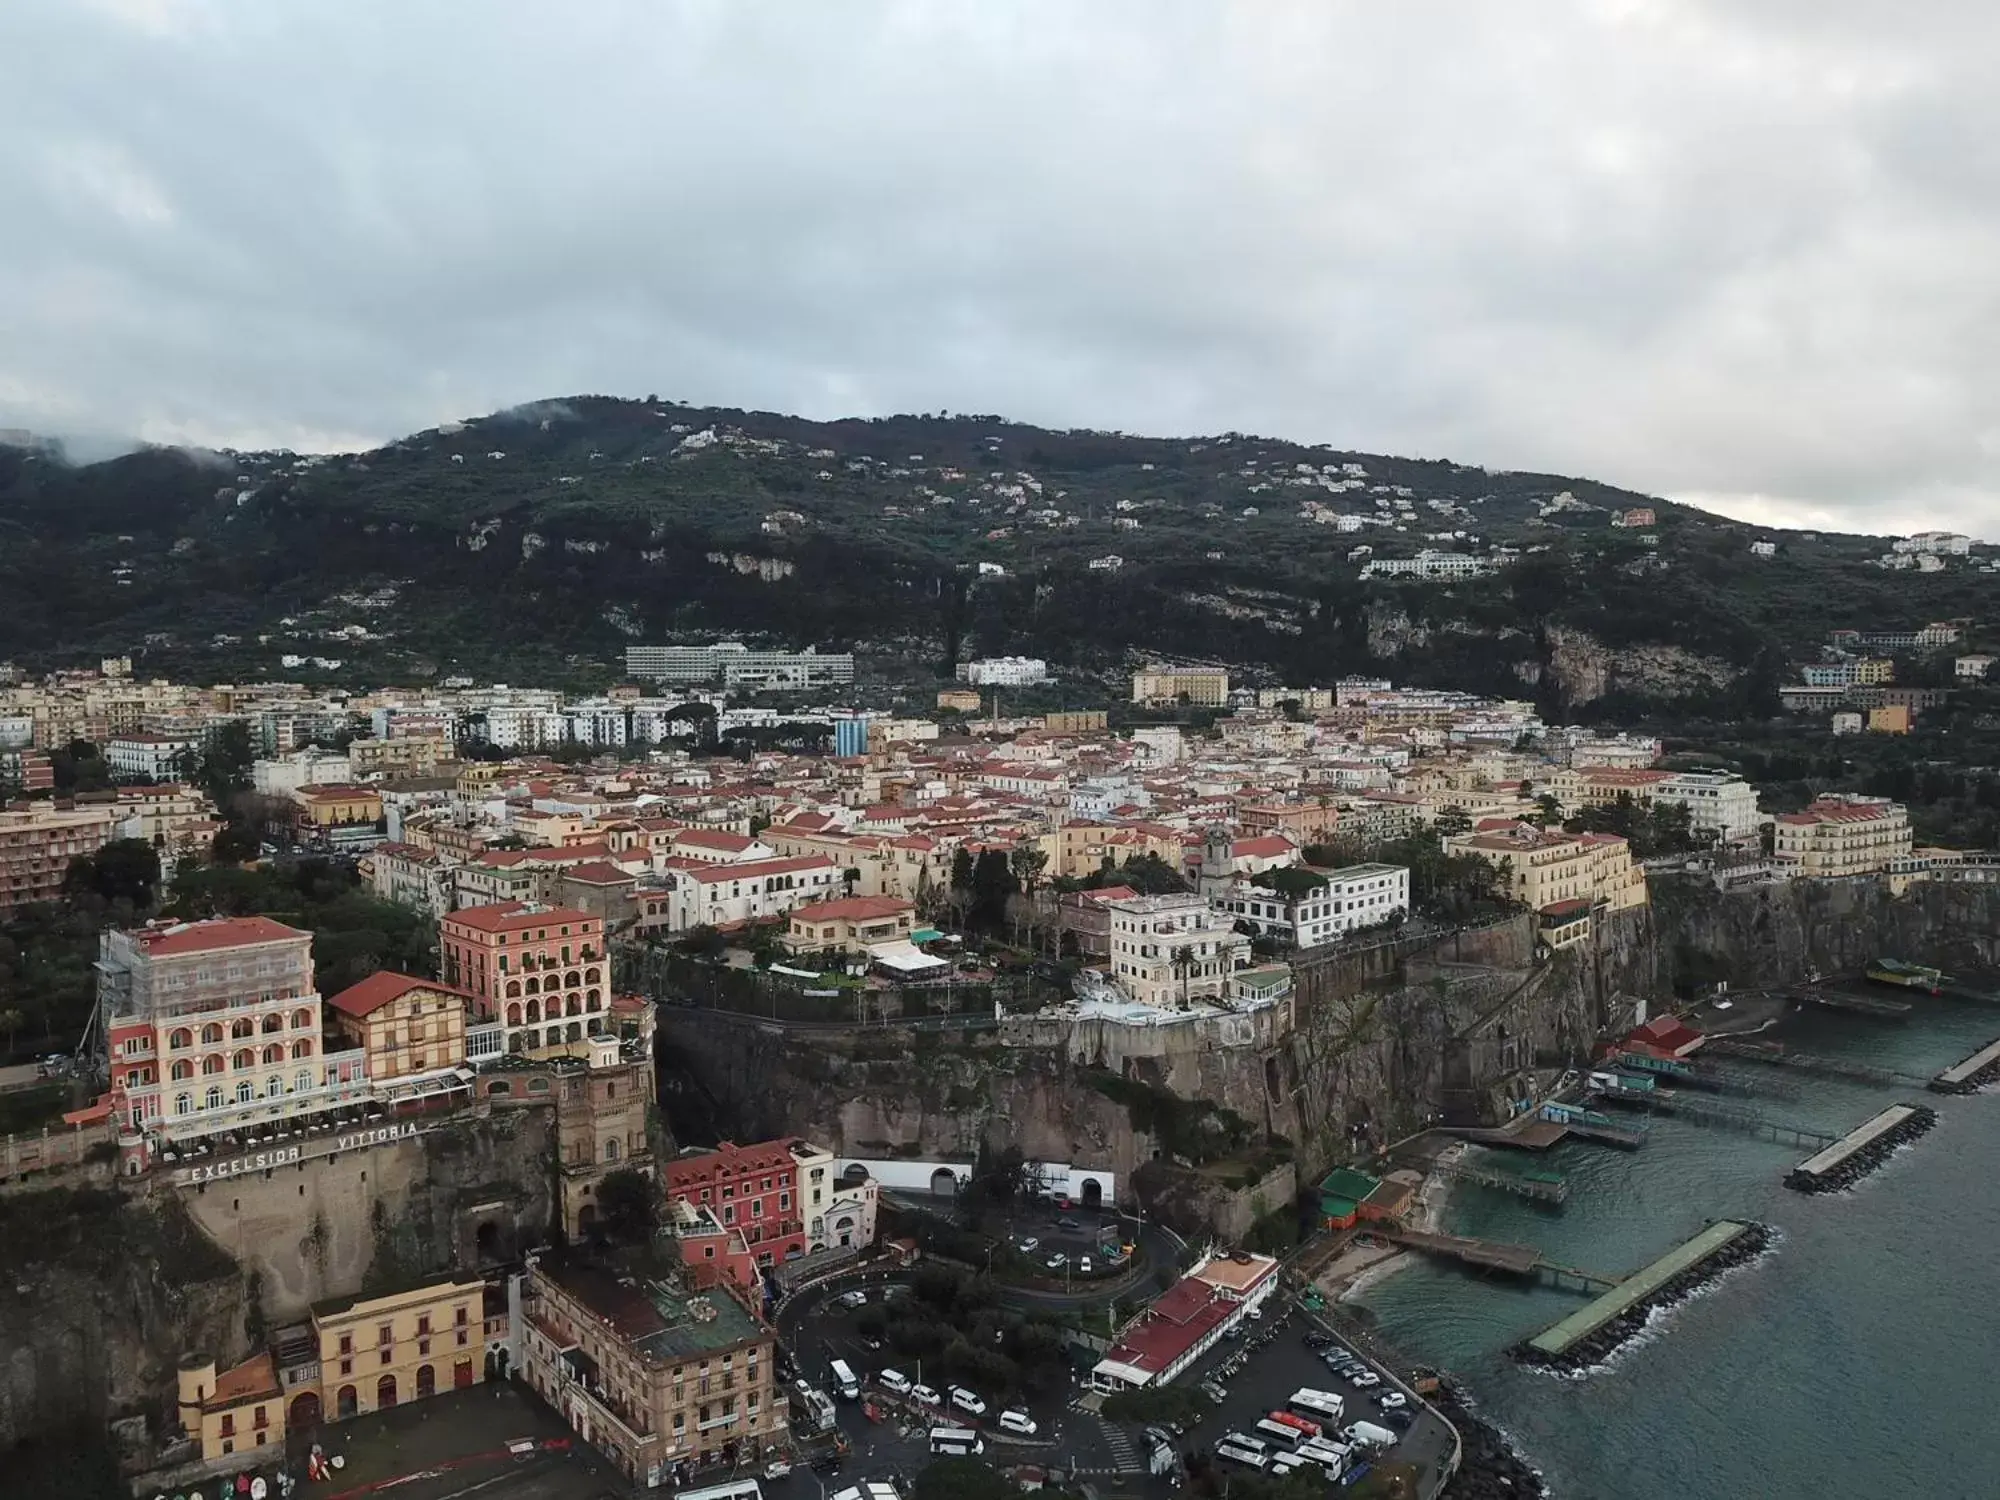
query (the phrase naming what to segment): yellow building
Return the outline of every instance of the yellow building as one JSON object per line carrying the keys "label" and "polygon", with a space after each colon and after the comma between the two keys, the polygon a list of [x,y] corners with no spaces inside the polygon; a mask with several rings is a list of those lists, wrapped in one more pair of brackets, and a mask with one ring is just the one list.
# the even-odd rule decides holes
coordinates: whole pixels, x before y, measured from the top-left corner
{"label": "yellow building", "polygon": [[1647,904],[1648,894],[1643,870],[1633,863],[1626,839],[1609,833],[1568,834],[1523,823],[1487,820],[1472,831],[1446,839],[1447,853],[1483,857],[1500,872],[1503,890],[1511,898],[1538,912],[1551,906],[1580,899],[1615,910]]}
{"label": "yellow building", "polygon": [[1045,732],[1053,734],[1083,734],[1105,731],[1108,726],[1108,714],[1106,710],[1074,710],[1053,712],[1043,717],[1041,726]]}
{"label": "yellow building", "polygon": [[936,708],[970,714],[978,714],[982,705],[981,695],[977,690],[961,689],[945,689],[939,691],[936,698]]}
{"label": "yellow building", "polygon": [[353,773],[357,775],[402,775],[429,776],[435,774],[440,765],[454,758],[455,748],[450,740],[440,735],[417,735],[387,739],[357,739],[350,743],[347,751]]}
{"label": "yellow building", "polygon": [[885,897],[852,897],[808,904],[792,909],[783,943],[793,953],[857,951],[899,942],[907,946],[916,922],[913,902]]}
{"label": "yellow building", "polygon": [[335,1299],[315,1305],[310,1316],[320,1360],[320,1412],[323,1420],[342,1420],[484,1381],[486,1345],[483,1280],[446,1276],[402,1292],[375,1297]]}
{"label": "yellow building", "polygon": [[1774,859],[1780,868],[1807,878],[1828,878],[1881,873],[1911,858],[1913,840],[1905,807],[1885,799],[1848,794],[1822,796],[1799,813],[1780,815],[1774,821]]}
{"label": "yellow building", "polygon": [[1210,668],[1180,668],[1154,664],[1133,674],[1131,700],[1135,704],[1170,706],[1183,701],[1195,707],[1220,707],[1227,703],[1229,690],[1226,670]]}
{"label": "yellow building", "polygon": [[237,1454],[252,1454],[267,1448],[282,1454],[285,1429],[284,1403],[272,1353],[264,1350],[218,1376],[214,1359],[195,1359],[184,1363],[178,1373],[177,1407],[181,1428],[196,1444],[198,1457],[206,1461]]}
{"label": "yellow building", "polygon": [[466,996],[439,983],[383,970],[327,999],[324,1013],[336,1032],[353,1045],[365,1049],[369,1079],[374,1083],[446,1072],[462,1065],[466,1057]]}
{"label": "yellow building", "polygon": [[1868,709],[1867,729],[1871,732],[1905,736],[1911,732],[1912,722],[1911,709],[1906,705],[1893,705]]}
{"label": "yellow building", "polygon": [[383,818],[383,804],[379,793],[372,788],[352,785],[306,785],[298,788],[293,795],[302,812],[303,821],[313,828],[323,829],[360,824],[374,824]]}

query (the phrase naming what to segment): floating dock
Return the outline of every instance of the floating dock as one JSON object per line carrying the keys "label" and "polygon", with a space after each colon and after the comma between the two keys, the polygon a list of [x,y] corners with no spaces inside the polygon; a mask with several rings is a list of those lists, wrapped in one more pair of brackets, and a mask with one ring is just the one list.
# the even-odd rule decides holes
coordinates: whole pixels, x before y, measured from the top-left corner
{"label": "floating dock", "polygon": [[1932,1091],[1947,1094],[1963,1094],[1975,1092],[1985,1083],[2000,1077],[2000,1040],[1995,1040],[1958,1064],[1940,1073],[1927,1084]]}
{"label": "floating dock", "polygon": [[1902,1104],[1887,1108],[1844,1137],[1799,1164],[1783,1179],[1786,1186],[1806,1193],[1818,1193],[1842,1190],[1874,1169],[1898,1147],[1929,1131],[1936,1124],[1936,1113],[1925,1106]]}
{"label": "floating dock", "polygon": [[1567,1181],[1561,1175],[1546,1171],[1513,1172],[1474,1163],[1441,1159],[1428,1163],[1428,1170],[1450,1180],[1503,1191],[1541,1203],[1561,1206],[1567,1199]]}
{"label": "floating dock", "polygon": [[1906,1021],[1913,1010],[1911,1003],[1884,999],[1854,993],[1815,988],[1801,992],[1802,1001],[1817,1007],[1885,1020]]}
{"label": "floating dock", "polygon": [[1920,1077],[1895,1070],[1790,1050],[1778,1044],[1713,1038],[1704,1050],[1719,1057],[1797,1070],[1820,1076],[1835,1077],[1876,1084],[1915,1085],[1926,1082]]}
{"label": "floating dock", "polygon": [[1672,1304],[1733,1266],[1754,1257],[1767,1245],[1771,1232],[1761,1224],[1721,1220],[1532,1339],[1514,1347],[1513,1356],[1523,1363],[1557,1369],[1578,1369],[1597,1363],[1643,1328],[1648,1314],[1656,1307]]}
{"label": "floating dock", "polygon": [[1828,1145],[1836,1139],[1831,1133],[1785,1121],[1774,1120],[1755,1111],[1718,1100],[1661,1089],[1639,1090],[1620,1087],[1598,1088],[1594,1096],[1619,1105],[1682,1118],[1705,1126],[1734,1130],[1796,1145]]}

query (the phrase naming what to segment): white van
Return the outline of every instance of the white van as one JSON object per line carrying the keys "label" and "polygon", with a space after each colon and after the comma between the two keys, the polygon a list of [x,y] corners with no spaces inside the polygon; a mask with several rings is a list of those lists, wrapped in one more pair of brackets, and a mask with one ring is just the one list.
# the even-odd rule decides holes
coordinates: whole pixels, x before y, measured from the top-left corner
{"label": "white van", "polygon": [[912,1389],[913,1382],[907,1377],[893,1369],[886,1368],[877,1373],[877,1381],[884,1389],[899,1396],[908,1395]]}
{"label": "white van", "polygon": [[909,1393],[911,1399],[921,1405],[932,1408],[942,1407],[943,1399],[939,1392],[929,1386],[920,1384],[912,1387]]}
{"label": "white van", "polygon": [[998,1420],[999,1426],[1005,1431],[1025,1436],[1034,1436],[1038,1430],[1037,1425],[1025,1410],[1018,1409],[1002,1410]]}
{"label": "white van", "polygon": [[949,1391],[950,1406],[975,1417],[984,1416],[988,1409],[987,1404],[973,1391],[967,1388],[954,1386]]}
{"label": "white van", "polygon": [[830,1365],[831,1384],[841,1397],[850,1401],[858,1399],[860,1392],[859,1381],[853,1369],[844,1360],[834,1359]]}
{"label": "white van", "polygon": [[1353,1445],[1377,1449],[1393,1448],[1398,1440],[1397,1435],[1388,1429],[1366,1421],[1358,1421],[1344,1430],[1342,1438]]}

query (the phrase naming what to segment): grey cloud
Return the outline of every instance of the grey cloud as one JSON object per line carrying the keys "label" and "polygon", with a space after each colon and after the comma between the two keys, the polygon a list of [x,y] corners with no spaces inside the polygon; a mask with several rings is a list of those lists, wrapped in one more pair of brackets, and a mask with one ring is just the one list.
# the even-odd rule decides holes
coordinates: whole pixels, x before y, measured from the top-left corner
{"label": "grey cloud", "polygon": [[2000,25],[1981,5],[1581,0],[1555,6],[1170,3],[632,4],[413,6],[378,0],[260,5],[251,0],[27,0],[0,8],[0,198],[14,207],[0,245],[0,422],[219,444],[360,445],[457,416],[585,390],[835,414],[947,408],[1159,433],[1251,429],[1366,448],[1577,472],[1772,518],[1883,530],[1946,522],[2000,537],[2000,100],[1987,84]]}

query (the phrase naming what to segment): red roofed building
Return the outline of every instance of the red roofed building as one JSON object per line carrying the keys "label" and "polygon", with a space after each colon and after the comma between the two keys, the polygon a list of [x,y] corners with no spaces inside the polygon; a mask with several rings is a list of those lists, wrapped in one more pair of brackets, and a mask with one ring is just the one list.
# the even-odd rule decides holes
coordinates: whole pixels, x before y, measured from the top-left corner
{"label": "red roofed building", "polygon": [[641,929],[679,934],[700,926],[730,928],[783,916],[804,903],[827,900],[842,891],[841,870],[823,854],[732,863],[710,863],[674,860],[638,894]]}
{"label": "red roofed building", "polygon": [[1278,1263],[1267,1256],[1241,1255],[1234,1257],[1215,1257],[1203,1262],[1121,1329],[1116,1342],[1092,1371],[1091,1384],[1101,1391],[1113,1392],[1167,1384],[1200,1358],[1277,1289]]}
{"label": "red roofed building", "polygon": [[172,1139],[188,1138],[280,1120],[357,1100],[366,1094],[363,1055],[357,1050],[323,1057],[321,999],[315,987],[310,934],[260,916],[188,922],[155,922],[133,930],[105,932],[99,943],[99,999],[106,1028],[113,1106],[126,1128]]}
{"label": "red roofed building", "polygon": [[666,1164],[660,1173],[685,1263],[756,1289],[759,1268],[772,1268],[821,1250],[865,1248],[875,1240],[878,1185],[864,1174],[852,1182],[835,1180],[833,1154],[801,1138],[784,1138],[746,1147],[726,1142],[713,1150],[686,1154]]}
{"label": "red roofed building", "polygon": [[1660,1057],[1683,1058],[1695,1053],[1707,1039],[1701,1032],[1688,1026],[1675,1017],[1669,1015],[1654,1018],[1630,1033],[1627,1039],[1628,1045]]}
{"label": "red roofed building", "polygon": [[777,851],[755,838],[722,830],[703,828],[688,828],[675,833],[671,838],[670,851],[675,856],[703,862],[720,863],[746,861],[772,857]]}
{"label": "red roofed building", "polygon": [[367,1057],[367,1077],[377,1086],[394,1079],[437,1078],[462,1066],[466,1059],[466,995],[440,983],[390,971],[381,971],[325,1001],[331,1029]]}
{"label": "red roofed building", "polygon": [[793,909],[783,943],[795,953],[858,950],[901,940],[907,943],[915,926],[915,906],[911,901],[885,897],[855,897],[816,902]]}
{"label": "red roofed building", "polygon": [[509,902],[463,909],[443,917],[438,926],[445,983],[470,995],[479,1019],[500,1018],[508,1028],[508,1050],[530,1056],[605,1032],[610,979],[602,919],[574,908]]}
{"label": "red roofed building", "polygon": [[1799,877],[1834,878],[1883,872],[1911,855],[1913,840],[1905,807],[1885,799],[1849,794],[1823,795],[1798,813],[1781,815],[1774,820],[1773,858],[1780,869]]}

